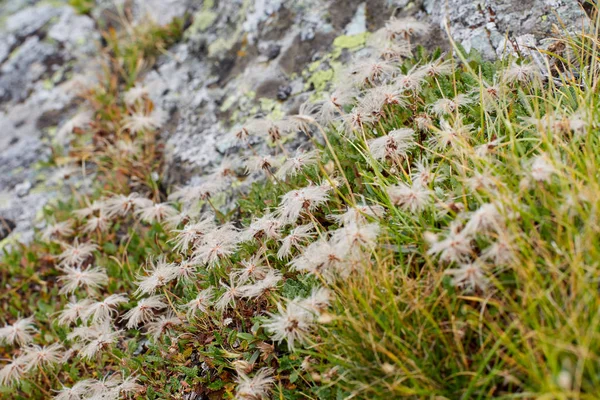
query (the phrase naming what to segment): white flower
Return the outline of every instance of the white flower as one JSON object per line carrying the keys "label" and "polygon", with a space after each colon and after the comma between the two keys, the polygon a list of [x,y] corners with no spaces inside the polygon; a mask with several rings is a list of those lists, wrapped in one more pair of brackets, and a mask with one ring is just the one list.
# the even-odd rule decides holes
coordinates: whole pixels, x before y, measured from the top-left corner
{"label": "white flower", "polygon": [[429,31],[429,25],[418,21],[415,18],[409,17],[400,19],[392,18],[386,23],[385,28],[390,39],[407,39],[412,36],[419,35],[423,35]]}
{"label": "white flower", "polygon": [[54,398],[56,400],[79,400],[83,398],[88,393],[90,380],[86,379],[81,381],[76,382],[71,388],[63,387]]}
{"label": "white flower", "polygon": [[152,204],[145,207],[139,208],[135,213],[139,218],[148,223],[162,222],[166,219],[175,215],[178,213],[177,209],[166,203],[158,203],[156,204]]}
{"label": "white flower", "polygon": [[208,313],[208,308],[212,303],[214,295],[214,291],[212,287],[210,287],[199,292],[196,298],[188,302],[185,306],[187,309],[187,317],[189,318],[197,312]]}
{"label": "white flower", "polygon": [[212,218],[206,218],[194,223],[188,223],[182,230],[175,230],[172,232],[176,233],[176,237],[170,240],[174,243],[173,249],[183,252],[187,251],[190,245],[194,245],[206,235],[206,234],[215,230],[216,226]]}
{"label": "white flower", "polygon": [[175,277],[177,280],[190,282],[196,277],[197,271],[197,263],[192,259],[188,260],[183,260],[179,263],[173,264],[172,269],[173,267]]}
{"label": "white flower", "polygon": [[74,266],[82,264],[88,257],[92,255],[93,251],[97,250],[98,246],[91,242],[81,243],[80,244],[76,238],[73,245],[71,245],[64,243],[63,246],[65,249],[62,253],[57,256],[60,261],[60,266]]}
{"label": "white flower", "polygon": [[128,302],[127,297],[121,294],[112,294],[101,301],[93,302],[84,312],[83,319],[87,321],[90,317],[94,324],[102,322],[112,317],[117,314],[116,307],[120,304]]}
{"label": "white flower", "polygon": [[71,134],[77,129],[83,129],[88,128],[93,121],[93,112],[89,111],[84,111],[78,113],[67,122],[58,130],[56,134],[56,138],[59,143],[63,143],[68,137]]}
{"label": "white flower", "polygon": [[154,262],[150,261],[150,267],[145,269],[146,275],[138,276],[138,279],[136,283],[138,287],[135,293],[138,294],[154,294],[158,288],[162,287],[177,277],[177,270],[172,263],[167,263],[164,254]]}
{"label": "white flower", "polygon": [[229,285],[221,281],[220,284],[225,290],[219,299],[215,303],[215,308],[219,311],[224,311],[226,308],[231,307],[235,308],[235,299],[242,296],[244,292],[240,291],[241,282],[237,281],[231,276],[230,277]]}
{"label": "white flower", "polygon": [[377,85],[385,82],[394,75],[394,73],[399,70],[394,64],[388,61],[377,59],[368,59],[360,61],[351,67],[350,72],[350,76],[355,83],[360,86],[368,84],[371,85]]}
{"label": "white flower", "polygon": [[123,129],[127,129],[133,133],[153,131],[161,127],[164,123],[167,117],[161,109],[156,108],[149,114],[147,114],[142,111],[136,111],[129,115],[125,116],[122,122],[123,124]]}
{"label": "white flower", "polygon": [[343,114],[341,117],[342,123],[341,127],[346,133],[348,135],[352,137],[355,131],[359,131],[362,130],[364,125],[368,125],[374,122],[375,118],[371,115],[367,113],[363,110],[357,107],[355,107],[351,112],[347,114]]}
{"label": "white flower", "polygon": [[[97,212],[101,212],[105,206],[104,201],[94,201],[94,202],[90,204],[86,207],[73,211],[74,216],[79,219],[84,219],[96,213]],[[87,199],[86,202],[87,204]]]}
{"label": "white flower", "polygon": [[19,319],[11,325],[6,325],[2,328],[0,328],[0,343],[3,343],[11,345],[17,344],[18,345],[23,345],[31,342],[33,339],[32,335],[38,332],[34,325],[34,321],[33,317]]}
{"label": "white flower", "polygon": [[549,182],[552,176],[556,171],[555,167],[550,163],[546,155],[542,154],[534,158],[531,167],[531,175],[533,179],[539,182]]}
{"label": "white flower", "polygon": [[293,269],[302,272],[307,272],[318,276],[322,276],[329,281],[332,280],[348,253],[349,249],[345,242],[343,246],[335,245],[324,238],[322,238],[306,247],[303,252],[287,264]]}
{"label": "white flower", "polygon": [[378,223],[361,224],[354,222],[348,224],[332,233],[331,241],[335,247],[345,249],[349,253],[354,246],[359,246],[367,248],[372,248],[376,245],[376,240],[380,232],[380,228]]}
{"label": "white flower", "polygon": [[260,296],[267,291],[275,289],[282,278],[282,274],[278,271],[271,268],[267,273],[262,279],[255,282],[251,284],[242,285],[239,289],[240,294],[241,292],[241,297],[250,298],[254,298]]}
{"label": "white flower", "polygon": [[302,171],[305,167],[315,165],[318,159],[317,154],[318,156],[317,150],[305,152],[298,152],[294,157],[288,158],[278,170],[275,175],[280,179],[284,179],[288,176],[295,176]]}
{"label": "white flower", "polygon": [[74,223],[70,220],[66,220],[58,223],[48,224],[42,232],[41,238],[45,241],[49,241],[53,238],[58,237],[66,237],[71,236],[74,232],[72,228]]}
{"label": "white flower", "polygon": [[288,223],[294,223],[300,216],[303,211],[312,212],[328,200],[330,188],[321,186],[317,186],[311,185],[297,190],[293,190],[283,195],[281,203],[277,210],[278,213],[282,221]]}
{"label": "white flower", "polygon": [[419,185],[421,184],[413,183],[412,187],[402,183],[398,184],[398,185],[387,188],[387,192],[393,204],[398,206],[404,210],[412,213],[416,213],[424,210],[431,204],[433,192],[426,187]]}
{"label": "white flower", "polygon": [[75,292],[79,287],[84,286],[89,290],[97,288],[108,283],[108,277],[105,270],[101,267],[89,267],[83,270],[80,266],[74,267],[69,267],[67,266],[62,269],[65,275],[59,277],[58,280],[63,286],[59,292],[62,294]]}
{"label": "white flower", "polygon": [[63,357],[63,352],[62,354],[63,347],[59,343],[55,343],[44,347],[37,345],[32,345],[24,350],[24,358],[27,362],[25,369],[27,371],[33,370],[47,365],[56,364],[62,361]]}
{"label": "white flower", "polygon": [[146,87],[138,83],[129,89],[124,95],[124,100],[126,104],[130,106],[135,105],[139,101],[143,99],[148,96],[148,91]]}
{"label": "white flower", "polygon": [[310,224],[296,226],[285,238],[280,240],[281,245],[277,253],[277,256],[279,260],[286,258],[291,254],[292,248],[299,249],[302,243],[306,242],[315,237],[316,233],[314,231],[314,225]]}
{"label": "white flower", "polygon": [[331,299],[331,293],[329,289],[321,287],[316,287],[311,291],[311,295],[307,298],[303,299],[299,301],[299,305],[303,307],[317,315],[322,313],[329,307]]}
{"label": "white flower", "polygon": [[21,357],[14,358],[8,363],[3,366],[0,370],[0,386],[11,386],[12,384],[20,382],[21,378],[25,375],[25,368],[27,363],[27,359],[23,356],[19,356]]}
{"label": "white flower", "polygon": [[314,317],[312,313],[294,301],[288,301],[285,309],[279,302],[277,305],[279,314],[268,313],[270,318],[262,325],[266,330],[272,333],[272,339],[279,342],[286,341],[290,352],[294,351],[296,343],[304,344],[308,340],[310,332],[314,325]]}
{"label": "white flower", "polygon": [[421,88],[421,87],[425,82],[425,73],[421,70],[420,70],[415,66],[405,74],[398,75],[395,79],[394,83],[398,88],[399,90],[404,91],[418,92]]}
{"label": "white flower", "polygon": [[441,57],[436,60],[425,65],[420,69],[427,75],[431,77],[435,77],[448,75],[452,74],[453,70],[452,61],[451,59],[443,60],[443,57]]}
{"label": "white flower", "polygon": [[137,327],[140,324],[146,324],[154,318],[154,311],[167,308],[167,304],[162,301],[163,297],[161,296],[153,296],[141,299],[136,306],[123,315],[122,320],[128,320],[126,327],[129,329]]}
{"label": "white flower", "polygon": [[234,278],[241,282],[245,282],[251,278],[259,279],[263,279],[271,268],[263,265],[262,254],[254,254],[251,258],[240,261],[241,268],[234,269],[231,273]]}
{"label": "white flower", "polygon": [[157,321],[150,322],[146,325],[147,333],[152,336],[154,340],[158,340],[162,334],[172,327],[179,326],[184,322],[180,318],[174,315],[172,311],[164,315],[160,316]]}
{"label": "white flower", "polygon": [[429,132],[431,129],[433,123],[431,118],[429,115],[425,114],[420,114],[416,116],[415,115],[414,121],[416,128],[421,132]]}
{"label": "white flower", "polygon": [[491,203],[487,203],[480,206],[480,208],[472,214],[470,219],[464,229],[464,233],[468,235],[482,234],[490,231],[501,232],[504,228],[504,218],[496,204]]}
{"label": "white flower", "polygon": [[440,120],[440,129],[434,130],[434,136],[429,141],[432,146],[437,150],[444,150],[448,148],[451,148],[455,150],[462,150],[468,142],[470,133],[473,126],[472,124],[464,125],[462,119],[458,117],[453,126],[444,119]]}
{"label": "white flower", "polygon": [[383,160],[388,159],[396,161],[403,157],[406,157],[410,148],[414,146],[414,131],[409,128],[402,128],[391,131],[386,135],[381,137],[369,140],[368,143],[369,148],[373,157],[378,160]]}
{"label": "white flower", "polygon": [[281,159],[268,155],[263,156],[255,155],[247,158],[245,162],[245,166],[248,173],[252,173],[264,171],[270,173],[272,172],[281,165]]}
{"label": "white flower", "polygon": [[237,250],[239,241],[240,239],[238,230],[230,224],[225,224],[204,236],[204,242],[194,250],[194,255],[199,262],[206,264],[211,268],[215,266],[219,261],[230,256]]}
{"label": "white flower", "polygon": [[415,162],[410,175],[414,185],[418,185],[426,187],[433,183],[439,183],[445,180],[445,176],[437,168],[437,163],[430,164],[426,159],[419,161]]}
{"label": "white flower", "polygon": [[266,399],[270,397],[271,388],[274,382],[273,374],[273,370],[269,368],[261,368],[255,375],[255,376],[251,378],[241,371],[238,371],[238,376],[236,380],[237,385],[236,390],[236,399],[245,400],[259,400]]}
{"label": "white flower", "polygon": [[379,205],[369,204],[358,204],[353,207],[348,207],[345,213],[338,215],[331,215],[327,217],[331,219],[343,226],[348,225],[353,223],[358,224],[366,224],[371,219],[376,219],[382,218],[385,214],[385,208]]}
{"label": "white flower", "polygon": [[318,115],[318,119],[322,124],[327,125],[333,123],[342,114],[343,106],[351,102],[356,93],[354,87],[343,87],[341,88],[337,88],[334,92],[329,94],[325,93],[324,98],[319,104],[321,105],[321,109]]}
{"label": "white flower", "polygon": [[441,240],[428,240],[430,243],[430,249],[428,250],[428,254],[433,255],[439,255],[441,261],[450,261],[459,262],[463,261],[472,253],[471,242],[471,238],[464,232],[460,230],[458,224],[452,224],[450,230],[445,239]]}
{"label": "white flower", "polygon": [[467,105],[474,101],[465,94],[459,94],[453,99],[449,99],[443,98],[436,101],[431,107],[432,112],[436,114],[439,118],[445,115],[452,114],[462,106]]}
{"label": "white flower", "polygon": [[244,241],[249,241],[255,238],[260,238],[264,236],[268,239],[278,239],[280,236],[280,232],[282,225],[281,221],[274,216],[271,212],[261,217],[254,219],[248,228],[243,232],[242,237]]}
{"label": "white flower", "polygon": [[105,324],[102,329],[100,329],[97,336],[93,337],[89,337],[87,342],[79,351],[80,356],[84,359],[90,360],[100,351],[104,350],[112,344],[116,343],[122,334],[122,330],[113,331],[109,324]]}
{"label": "white flower", "polygon": [[487,288],[488,280],[485,275],[482,264],[476,261],[477,262],[461,264],[459,268],[446,270],[444,273],[452,276],[452,285],[459,287],[464,288],[468,291],[473,291],[477,289],[484,290]]}
{"label": "white flower", "polygon": [[84,299],[76,302],[71,302],[67,303],[61,312],[59,317],[57,321],[59,325],[68,325],[76,322],[78,318],[85,319],[83,318],[88,308],[92,303],[92,301],[88,299]]}
{"label": "white flower", "polygon": [[489,246],[482,251],[481,256],[482,259],[490,261],[497,265],[507,264],[516,260],[516,250],[512,240],[507,234],[501,233],[497,239]]}
{"label": "white flower", "polygon": [[531,64],[521,64],[513,63],[511,67],[504,71],[503,78],[508,83],[512,83],[517,82],[524,83],[531,82],[535,80],[540,78],[540,72],[539,68],[535,65]]}
{"label": "white flower", "polygon": [[147,204],[148,199],[142,199],[139,194],[134,192],[126,196],[124,195],[116,195],[104,201],[104,210],[108,218],[112,218],[116,216],[126,216],[134,211],[135,207],[142,205]]}
{"label": "white flower", "polygon": [[86,223],[83,227],[83,232],[88,233],[92,233],[97,231],[101,232],[105,232],[109,225],[109,219],[100,212],[99,216],[94,216],[88,217]]}

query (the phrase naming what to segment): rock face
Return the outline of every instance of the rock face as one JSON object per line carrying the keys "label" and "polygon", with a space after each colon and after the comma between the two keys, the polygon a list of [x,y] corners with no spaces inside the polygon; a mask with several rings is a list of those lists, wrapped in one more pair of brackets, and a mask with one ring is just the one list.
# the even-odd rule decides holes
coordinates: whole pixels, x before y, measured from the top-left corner
{"label": "rock face", "polygon": [[[52,144],[61,146],[52,134],[78,112],[76,89],[79,82],[94,79],[94,55],[98,50],[101,28],[118,23],[119,8],[127,7],[132,10],[133,23],[142,23],[149,18],[165,24],[175,17],[186,17],[190,23],[181,42],[169,50],[143,78],[155,102],[171,114],[162,136],[168,149],[164,174],[166,183],[171,186],[199,179],[226,155],[240,157],[242,149],[231,147],[229,133],[232,127],[254,117],[277,117],[297,111],[302,102],[319,98],[355,50],[364,44],[367,32],[381,28],[391,16],[412,16],[433,26],[432,34],[416,40],[427,47],[446,46],[446,21],[454,38],[467,49],[476,49],[489,59],[514,50],[518,47],[532,46],[548,35],[559,16],[567,27],[579,27],[583,12],[577,1],[557,0],[237,0],[98,0],[89,15],[80,15],[63,1],[10,0],[0,2],[0,119],[0,210],[1,240],[9,230],[25,241],[31,237],[36,216],[47,201],[64,196],[65,190],[51,181],[52,170],[42,167],[52,154]],[[72,184],[85,185],[83,181],[77,180]]]}

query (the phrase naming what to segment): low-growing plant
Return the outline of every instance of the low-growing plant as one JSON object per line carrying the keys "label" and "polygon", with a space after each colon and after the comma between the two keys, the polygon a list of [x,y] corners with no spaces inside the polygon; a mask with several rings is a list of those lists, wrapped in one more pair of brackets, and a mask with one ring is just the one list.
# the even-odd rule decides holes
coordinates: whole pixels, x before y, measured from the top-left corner
{"label": "low-growing plant", "polygon": [[[599,382],[598,253],[598,75],[598,20],[580,35],[564,34],[556,39],[557,46],[529,58],[510,55],[490,63],[454,44],[454,55],[430,54],[411,45],[413,34],[426,33],[429,27],[413,19],[394,19],[369,37],[367,48],[322,102],[302,105],[299,113],[279,120],[251,119],[229,133],[243,157],[227,157],[205,178],[166,194],[159,180],[161,150],[156,136],[165,119],[138,80],[140,60],[172,41],[169,33],[152,48],[147,36],[124,39],[108,34],[111,58],[103,84],[85,94],[93,117],[72,123],[72,157],[95,174],[93,190],[46,210],[48,224],[32,244],[7,251],[0,267],[6,323],[0,338],[12,359],[0,369],[2,392],[17,398],[178,398],[298,399],[369,398],[595,398]],[[292,133],[306,142],[293,152],[282,138]],[[232,207],[220,201],[234,194],[239,198]],[[239,182],[261,177],[246,190]]]}

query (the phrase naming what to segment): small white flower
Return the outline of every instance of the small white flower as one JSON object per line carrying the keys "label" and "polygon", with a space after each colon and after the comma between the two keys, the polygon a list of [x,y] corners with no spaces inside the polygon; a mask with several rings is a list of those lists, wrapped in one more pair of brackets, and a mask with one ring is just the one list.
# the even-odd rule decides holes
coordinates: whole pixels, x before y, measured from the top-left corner
{"label": "small white flower", "polygon": [[257,155],[248,157],[245,163],[246,169],[248,173],[253,173],[265,171],[271,173],[280,166],[282,161],[278,158],[268,155],[262,156]]}
{"label": "small white flower", "polygon": [[532,64],[521,64],[513,63],[512,66],[505,70],[503,76],[504,80],[508,83],[512,83],[516,82],[525,83],[532,82],[540,78],[541,74],[539,69],[536,65]]}
{"label": "small white flower", "polygon": [[92,303],[92,301],[88,299],[84,299],[79,301],[67,303],[61,312],[59,316],[57,321],[60,326],[69,325],[77,321],[78,317],[82,319],[85,314],[87,309]]}
{"label": "small white flower", "polygon": [[101,213],[97,216],[92,216],[88,217],[86,223],[83,227],[83,232],[88,233],[92,233],[97,231],[101,232],[105,232],[108,228],[110,223],[109,219]]}
{"label": "small white flower", "polygon": [[437,240],[437,238],[431,238],[432,240],[428,240],[430,243],[430,247],[427,254],[434,255],[439,255],[441,261],[445,261],[450,262],[450,261],[459,262],[463,261],[472,253],[471,242],[471,238],[464,232],[460,230],[458,224],[453,224],[445,239],[441,240]]}
{"label": "small white flower", "polygon": [[204,242],[194,250],[194,255],[200,263],[207,264],[209,268],[214,267],[221,260],[235,253],[240,239],[238,230],[230,224],[226,224],[208,233],[204,238]]}
{"label": "small white flower", "polygon": [[386,159],[397,161],[401,158],[406,157],[410,148],[414,146],[414,131],[409,128],[402,128],[391,131],[386,135],[381,137],[369,140],[368,145],[372,155],[376,159],[382,161]]}
{"label": "small white flower", "polygon": [[459,94],[453,99],[449,99],[443,98],[436,101],[431,107],[431,111],[439,117],[447,115],[452,114],[461,107],[469,104],[474,101],[465,94]]}
{"label": "small white flower", "polygon": [[208,313],[208,307],[212,305],[214,295],[214,291],[212,287],[210,287],[199,292],[196,298],[186,303],[185,308],[187,308],[187,317],[189,318],[193,315],[199,311],[203,313]]}
{"label": "small white flower", "polygon": [[136,111],[129,115],[125,116],[122,122],[123,124],[123,128],[135,133],[154,131],[162,126],[167,118],[166,114],[161,109],[155,108],[149,115],[142,111]]}
{"label": "small white flower", "polygon": [[240,294],[241,292],[241,297],[250,298],[254,298],[258,297],[262,295],[267,291],[275,289],[282,278],[282,274],[278,270],[270,269],[263,278],[251,284],[242,285],[239,289]]}
{"label": "small white flower", "polygon": [[197,244],[206,234],[215,230],[216,226],[212,218],[205,218],[198,222],[190,222],[182,230],[175,230],[172,232],[176,233],[176,237],[170,240],[174,243],[173,249],[183,252],[187,251],[191,245]]}
{"label": "small white flower", "polygon": [[473,127],[473,124],[465,125],[462,120],[463,119],[459,118],[452,125],[443,119],[440,122],[440,129],[434,130],[434,136],[429,141],[432,146],[437,150],[444,150],[449,148],[460,151],[465,148],[468,143],[470,134]]}
{"label": "small white flower", "polygon": [[314,325],[314,318],[313,314],[303,307],[298,304],[294,301],[288,301],[285,308],[279,303],[277,304],[278,310],[278,314],[268,313],[269,318],[263,326],[267,331],[272,333],[272,340],[280,342],[287,341],[288,351],[294,351],[296,343],[303,344],[307,342],[311,331]]}
{"label": "small white flower", "polygon": [[138,83],[137,83],[127,91],[124,95],[124,100],[126,104],[130,106],[134,105],[149,95],[148,91],[146,87]]}
{"label": "small white flower", "polygon": [[322,186],[316,186],[312,185],[300,189],[291,191],[282,196],[282,200],[277,210],[278,213],[282,221],[286,223],[295,223],[303,211],[312,212],[329,199],[328,193],[330,188]]}
{"label": "small white flower", "polygon": [[291,254],[292,248],[299,249],[302,244],[306,242],[315,237],[316,233],[314,231],[314,225],[310,224],[296,226],[285,238],[280,240],[281,245],[277,253],[277,256],[279,260],[286,258]]}
{"label": "small white flower", "polygon": [[441,57],[436,60],[424,65],[421,69],[427,76],[434,77],[444,76],[452,74],[453,70],[452,61],[451,59],[443,60],[443,57]]}
{"label": "small white flower", "polygon": [[429,31],[429,25],[418,21],[415,18],[409,17],[400,19],[392,18],[386,23],[385,28],[390,39],[407,39],[412,36],[419,35],[423,35]]}
{"label": "small white flower", "polygon": [[154,262],[150,261],[150,266],[145,271],[145,275],[139,276],[136,283],[138,287],[135,293],[138,294],[154,294],[156,290],[164,286],[177,277],[177,268],[171,263],[167,263],[165,257],[161,256]]}
{"label": "small white flower", "polygon": [[139,205],[142,199],[139,194],[134,192],[126,196],[124,195],[116,195],[104,201],[104,210],[108,218],[112,218],[116,216],[126,216],[134,211],[135,207]]}
{"label": "small white flower", "polygon": [[63,285],[60,291],[61,294],[65,294],[72,293],[82,286],[89,290],[98,288],[108,283],[108,277],[104,268],[98,267],[89,267],[83,270],[80,266],[74,267],[67,267],[62,268],[65,275],[59,277],[58,280]]}
{"label": "small white flower", "polygon": [[126,327],[129,329],[135,328],[141,324],[146,324],[154,318],[154,311],[167,308],[167,304],[163,300],[163,296],[152,296],[150,297],[141,299],[136,306],[123,315],[122,320],[128,320]]}
{"label": "small white flower", "polygon": [[140,219],[148,223],[152,223],[156,222],[161,223],[166,219],[172,217],[178,213],[177,209],[166,203],[158,203],[156,204],[152,204],[145,207],[139,208],[135,213]]}
{"label": "small white flower", "polygon": [[48,224],[42,232],[41,238],[45,241],[49,241],[54,238],[59,237],[66,237],[70,236],[74,233],[73,229],[73,221],[69,220],[58,222],[59,223]]}
{"label": "small white flower", "polygon": [[469,263],[461,264],[459,268],[446,270],[444,273],[452,276],[452,285],[459,287],[464,288],[468,291],[473,291],[477,289],[484,290],[487,288],[488,280],[485,275],[482,264],[479,262]]}
{"label": "small white flower", "polygon": [[16,383],[20,382],[21,378],[25,375],[25,371],[27,363],[25,356],[21,356],[12,359],[9,363],[5,364],[0,370],[0,386],[10,386]]}
{"label": "small white flower", "polygon": [[236,380],[237,385],[236,390],[236,399],[243,400],[261,400],[269,398],[274,381],[273,375],[273,370],[269,368],[261,368],[255,375],[255,376],[251,378],[241,371],[238,371],[238,376]]}
{"label": "small white flower", "polygon": [[62,354],[63,347],[59,343],[55,343],[44,347],[37,345],[32,345],[24,350],[24,358],[27,362],[25,369],[27,372],[41,367],[61,362],[63,358],[63,352]]}
{"label": "small white flower", "polygon": [[241,282],[237,281],[231,276],[230,277],[229,285],[221,281],[220,284],[225,290],[219,299],[215,303],[215,308],[219,311],[223,311],[228,308],[231,307],[235,308],[235,299],[241,297],[244,293],[240,290],[241,286]]}
{"label": "small white flower", "polygon": [[157,321],[150,322],[146,325],[147,333],[153,337],[156,342],[164,332],[165,333],[169,329],[180,325],[184,322],[180,318],[174,315],[172,311],[164,315],[160,316]]}
{"label": "small white flower", "polygon": [[549,161],[547,155],[541,154],[543,155],[536,156],[533,160],[530,171],[531,172],[531,176],[535,181],[542,182],[550,182],[552,175],[556,173],[556,169]]}
{"label": "small white flower", "polygon": [[415,213],[422,211],[428,207],[432,202],[433,191],[429,190],[428,188],[416,183],[411,186],[401,183],[397,185],[387,188],[387,192],[393,204],[398,206],[403,210]]}
{"label": "small white flower", "polygon": [[94,302],[84,311],[83,319],[86,320],[91,319],[94,324],[102,322],[112,317],[117,314],[116,307],[120,304],[125,303],[128,301],[127,297],[121,294],[111,294],[103,300]]}
{"label": "small white flower", "polygon": [[11,325],[6,325],[0,329],[0,343],[3,343],[11,345],[17,344],[18,345],[23,345],[31,342],[33,339],[32,335],[38,332],[34,325],[34,321],[33,317],[25,318],[19,319]]}
{"label": "small white flower", "polygon": [[299,173],[305,168],[316,164],[318,159],[317,156],[318,154],[316,150],[306,152],[298,152],[294,157],[288,158],[278,170],[275,175],[280,179],[284,179],[288,176],[295,176]]}
{"label": "small white flower", "polygon": [[94,251],[98,249],[97,245],[91,242],[79,243],[77,237],[72,245],[64,243],[63,246],[65,249],[62,253],[57,256],[60,261],[60,265],[64,267],[67,266],[76,266],[82,264],[87,258],[91,256]]}

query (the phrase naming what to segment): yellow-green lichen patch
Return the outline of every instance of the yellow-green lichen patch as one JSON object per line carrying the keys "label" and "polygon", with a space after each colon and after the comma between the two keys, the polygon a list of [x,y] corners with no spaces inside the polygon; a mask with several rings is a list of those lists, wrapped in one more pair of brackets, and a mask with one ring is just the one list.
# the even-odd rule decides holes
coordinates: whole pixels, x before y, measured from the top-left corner
{"label": "yellow-green lichen patch", "polygon": [[202,32],[208,29],[217,20],[218,14],[211,10],[203,10],[195,15],[193,24],[190,28],[192,33]]}

